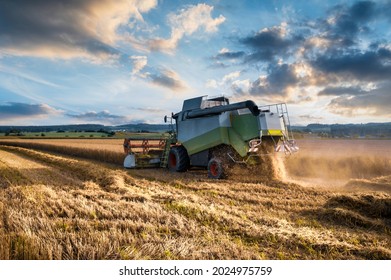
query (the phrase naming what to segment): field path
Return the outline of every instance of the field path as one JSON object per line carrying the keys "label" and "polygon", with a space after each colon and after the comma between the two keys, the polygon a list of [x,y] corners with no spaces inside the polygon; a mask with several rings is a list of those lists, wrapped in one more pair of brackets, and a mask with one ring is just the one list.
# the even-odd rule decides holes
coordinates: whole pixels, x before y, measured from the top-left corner
{"label": "field path", "polygon": [[[14,174],[18,174],[17,178],[23,178],[29,182],[36,184],[52,185],[56,186],[71,185],[82,185],[82,181],[75,179],[72,173],[67,173],[62,170],[55,169],[36,160],[32,159],[16,154],[2,150],[0,150],[0,161],[3,166],[7,166],[9,169],[13,170]],[[18,184],[20,181],[14,182],[15,178],[10,177],[8,180],[11,184]]]}

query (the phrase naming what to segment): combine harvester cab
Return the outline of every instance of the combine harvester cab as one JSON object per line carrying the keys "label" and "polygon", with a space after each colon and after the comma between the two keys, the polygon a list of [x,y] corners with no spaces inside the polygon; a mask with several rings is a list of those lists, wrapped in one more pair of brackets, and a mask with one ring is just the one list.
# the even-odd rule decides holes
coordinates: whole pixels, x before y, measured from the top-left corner
{"label": "combine harvester cab", "polygon": [[[159,155],[156,156],[156,164],[161,167],[168,167],[170,171],[182,172],[186,171],[191,167],[205,167],[208,171],[208,177],[216,179],[225,178],[232,164],[256,164],[258,158],[274,152],[282,152],[289,154],[296,152],[298,148],[289,129],[290,125],[286,103],[270,105],[259,107],[251,100],[230,104],[228,98],[224,97],[208,98],[204,96],[184,100],[182,111],[172,115],[172,119],[175,120],[175,127],[171,136],[165,139],[160,139],[161,143]],[[128,161],[134,162],[135,167],[140,167],[137,163],[137,153],[127,157]]]}

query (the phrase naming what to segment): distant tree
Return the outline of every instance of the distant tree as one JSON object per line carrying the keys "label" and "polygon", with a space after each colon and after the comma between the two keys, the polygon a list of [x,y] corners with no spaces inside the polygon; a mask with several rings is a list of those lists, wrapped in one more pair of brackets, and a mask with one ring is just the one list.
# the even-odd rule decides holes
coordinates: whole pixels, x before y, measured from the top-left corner
{"label": "distant tree", "polygon": [[43,137],[47,136],[43,133],[41,133],[41,136]]}

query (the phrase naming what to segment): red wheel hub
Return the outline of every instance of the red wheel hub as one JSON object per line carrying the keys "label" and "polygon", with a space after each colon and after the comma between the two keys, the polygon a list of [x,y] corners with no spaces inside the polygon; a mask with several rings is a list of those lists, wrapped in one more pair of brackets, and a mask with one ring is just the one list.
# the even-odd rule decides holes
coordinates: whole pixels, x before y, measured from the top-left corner
{"label": "red wheel hub", "polygon": [[169,157],[169,165],[172,167],[176,167],[177,162],[176,157],[174,154],[170,154]]}
{"label": "red wheel hub", "polygon": [[217,163],[213,162],[212,164],[211,162],[210,168],[210,172],[212,176],[217,176],[218,174],[218,167]]}

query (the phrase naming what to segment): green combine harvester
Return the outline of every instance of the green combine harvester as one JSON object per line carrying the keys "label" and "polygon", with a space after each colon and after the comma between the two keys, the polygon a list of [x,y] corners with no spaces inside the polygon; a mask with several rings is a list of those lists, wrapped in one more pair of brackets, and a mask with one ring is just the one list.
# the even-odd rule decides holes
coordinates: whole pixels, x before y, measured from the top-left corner
{"label": "green combine harvester", "polygon": [[251,100],[237,103],[229,104],[229,99],[225,97],[207,98],[207,96],[201,96],[184,101],[182,111],[165,118],[166,123],[170,118],[173,129],[169,136],[156,139],[143,139],[127,138],[124,142],[126,157],[123,166],[130,168],[159,166],[177,172],[183,172],[188,170],[192,167],[203,167],[207,169],[209,178],[219,179],[227,177],[232,166],[236,164],[255,165],[261,163],[257,159],[267,156],[275,152],[294,153],[298,150],[291,132],[287,107],[285,103],[276,104],[259,107]]}

